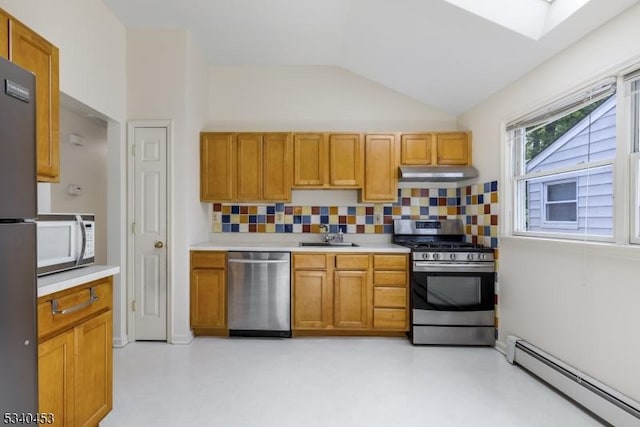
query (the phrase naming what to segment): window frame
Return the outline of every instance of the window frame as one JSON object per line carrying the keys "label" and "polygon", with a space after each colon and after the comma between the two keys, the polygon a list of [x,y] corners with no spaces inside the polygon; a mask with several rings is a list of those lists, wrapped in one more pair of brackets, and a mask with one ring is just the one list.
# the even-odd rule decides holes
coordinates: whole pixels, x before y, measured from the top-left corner
{"label": "window frame", "polygon": [[[584,163],[536,172],[527,173],[525,155],[526,145],[523,139],[527,137],[524,130],[531,125],[525,125],[528,119],[521,119],[513,122],[510,126],[506,126],[506,133],[507,141],[511,143],[511,150],[512,172],[509,178],[512,186],[513,208],[511,222],[511,235],[516,236],[602,242],[614,242],[616,235],[616,214],[615,197],[616,165],[618,157],[619,137],[618,124],[616,119],[616,156],[610,159]],[[607,236],[581,233],[562,232],[561,228],[568,229],[573,229],[573,224],[563,228],[559,223],[545,224],[546,216],[541,217],[541,223],[547,228],[557,228],[557,231],[534,231],[526,229],[527,224],[526,186],[528,181],[557,176],[559,181],[566,178],[561,178],[564,174],[585,172],[603,167],[612,167],[614,202],[611,234]],[[549,122],[559,119],[569,114],[569,110],[580,94],[589,93],[589,86],[588,88],[573,92],[528,114],[533,117],[530,122],[539,122],[541,117],[550,116]],[[616,83],[613,88],[613,92],[606,95],[606,87],[613,81],[617,81],[616,77],[609,77],[592,85],[597,95],[588,103],[572,110],[575,111],[601,99],[612,95],[616,97],[616,115],[620,114],[618,109],[620,101]],[[548,113],[556,103],[563,104],[569,104],[569,109],[561,106],[562,114]],[[577,216],[575,229],[579,228],[579,217]],[[546,191],[542,194],[546,198]],[[545,204],[543,200],[542,212]]]}
{"label": "window frame", "polygon": [[630,214],[630,244],[640,244],[640,152],[630,154],[630,189],[631,193]]}
{"label": "window frame", "polygon": [[[552,228],[567,229],[567,228],[578,229],[579,220],[578,197],[578,177],[573,178],[568,178],[549,181],[542,181],[543,193],[541,211],[541,222],[544,227]],[[555,221],[547,219],[548,207],[549,204],[558,204],[561,203],[575,203],[575,221]],[[565,184],[567,183],[571,183],[575,184],[575,189],[574,198],[570,200],[568,199],[560,201],[549,201],[548,196],[549,186]]]}

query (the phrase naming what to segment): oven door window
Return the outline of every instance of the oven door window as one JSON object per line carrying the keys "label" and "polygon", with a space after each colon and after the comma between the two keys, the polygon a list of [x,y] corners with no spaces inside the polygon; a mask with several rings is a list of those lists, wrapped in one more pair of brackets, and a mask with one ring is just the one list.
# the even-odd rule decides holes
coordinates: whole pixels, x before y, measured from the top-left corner
{"label": "oven door window", "polygon": [[456,311],[492,310],[494,302],[494,273],[477,274],[435,273],[414,273],[412,280],[412,308],[416,309],[431,310]]}
{"label": "oven door window", "polygon": [[444,277],[431,277],[428,281],[426,296],[428,305],[455,307],[462,308],[476,306],[482,303],[481,286],[481,279],[478,277]]}

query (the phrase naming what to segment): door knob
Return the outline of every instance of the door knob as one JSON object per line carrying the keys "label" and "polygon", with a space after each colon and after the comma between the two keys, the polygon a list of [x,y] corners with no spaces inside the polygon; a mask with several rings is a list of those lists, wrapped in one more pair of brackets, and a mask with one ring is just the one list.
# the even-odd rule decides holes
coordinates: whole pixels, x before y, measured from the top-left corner
{"label": "door knob", "polygon": [[164,247],[164,245],[162,241],[157,241],[154,243],[154,247],[159,249]]}

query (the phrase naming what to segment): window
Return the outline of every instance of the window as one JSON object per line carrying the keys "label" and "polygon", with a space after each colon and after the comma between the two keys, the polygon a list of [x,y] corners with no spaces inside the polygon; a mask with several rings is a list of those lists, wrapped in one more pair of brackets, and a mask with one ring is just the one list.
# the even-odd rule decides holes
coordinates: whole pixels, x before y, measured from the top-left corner
{"label": "window", "polygon": [[545,198],[544,209],[544,219],[547,224],[556,223],[568,226],[571,224],[577,224],[577,180],[563,182],[552,182],[544,183],[544,194]]}
{"label": "window", "polygon": [[514,154],[514,187],[515,191],[514,232],[522,234],[600,240],[612,239],[614,226],[613,167],[616,157],[616,78],[609,78],[579,93],[574,94],[527,116],[507,127]]}

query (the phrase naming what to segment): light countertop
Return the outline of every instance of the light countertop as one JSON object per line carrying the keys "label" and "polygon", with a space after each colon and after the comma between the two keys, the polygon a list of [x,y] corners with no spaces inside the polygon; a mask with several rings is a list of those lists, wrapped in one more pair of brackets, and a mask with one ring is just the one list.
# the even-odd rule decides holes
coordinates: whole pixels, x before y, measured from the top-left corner
{"label": "light countertop", "polygon": [[411,249],[390,243],[368,242],[356,243],[360,246],[300,246],[298,241],[270,242],[244,242],[222,241],[206,241],[189,246],[191,250],[212,251],[270,251],[293,252],[342,252],[355,253],[386,252],[409,253]]}
{"label": "light countertop", "polygon": [[91,265],[71,270],[51,274],[38,278],[37,283],[37,297],[42,297],[60,291],[64,290],[89,282],[120,273],[120,267],[116,266],[100,265]]}

